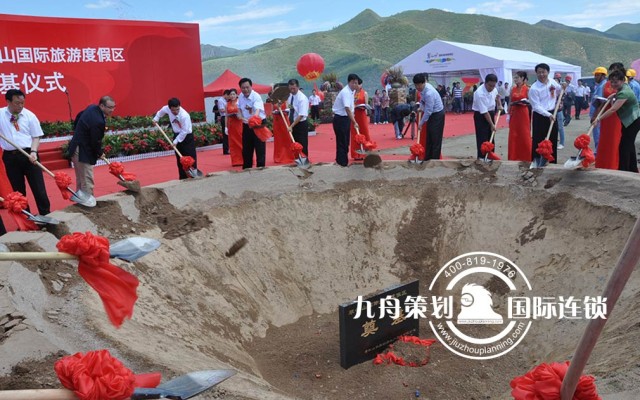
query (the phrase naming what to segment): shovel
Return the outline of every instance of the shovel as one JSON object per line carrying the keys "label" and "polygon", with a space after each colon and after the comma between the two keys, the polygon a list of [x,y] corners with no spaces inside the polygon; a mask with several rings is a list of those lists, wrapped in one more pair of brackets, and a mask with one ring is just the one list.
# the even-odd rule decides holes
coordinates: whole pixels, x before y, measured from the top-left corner
{"label": "shovel", "polygon": [[[87,207],[95,207],[96,201],[94,197],[86,194],[79,190],[77,192],[72,190],[70,187],[65,188],[71,193],[72,193],[71,200],[79,204],[83,205]],[[28,158],[31,157],[22,148],[18,146],[10,140],[5,137],[4,135],[0,134],[0,138],[1,138],[14,147],[24,155]],[[50,170],[45,167],[38,161],[34,163],[41,169],[53,178],[55,179],[55,175]]]}
{"label": "shovel", "polygon": [[[170,399],[183,400],[189,399],[196,396],[201,393],[212,388],[237,373],[232,370],[209,370],[192,372],[178,377],[159,385],[155,388],[136,388],[130,398],[133,400],[166,398]],[[73,391],[66,389],[28,389],[26,390],[12,390],[0,391],[0,400],[79,400]]]}
{"label": "shovel", "polygon": [[[303,157],[301,152],[299,153],[297,158],[295,162],[297,166],[304,169],[308,169],[310,166],[310,164],[307,157]],[[288,130],[290,128],[288,119],[285,117],[280,108],[277,109],[279,109],[279,113],[281,116],[284,122],[290,137],[292,141],[292,144],[295,143],[295,137],[294,139],[292,132]],[[280,104],[280,102],[277,103]]]}
{"label": "shovel", "polygon": [[[493,130],[490,138],[489,143],[493,143],[494,139],[497,129],[497,127],[502,110],[501,108],[496,115],[495,120],[494,127],[495,125],[495,130]],[[489,155],[489,151],[485,154],[484,161],[486,163],[493,161],[488,159]]]}
{"label": "shovel", "polygon": [[[179,157],[179,158],[183,158],[182,154],[181,154],[177,148],[169,138],[161,127],[154,121],[154,124],[159,130],[164,137],[170,144],[176,153]],[[201,178],[204,174],[199,170],[192,167],[186,172],[193,178]]]}
{"label": "shovel", "polygon": [[[132,262],[155,250],[160,246],[160,242],[154,239],[139,237],[133,237],[111,244],[110,247],[110,257],[117,258]],[[73,260],[78,258],[74,255],[61,252],[0,252],[0,261],[16,261],[39,260]]]}
{"label": "shovel", "polygon": [[[538,154],[534,159],[531,165],[530,164],[530,169],[539,168],[543,168],[547,165],[549,161],[544,157]],[[555,108],[553,114],[554,122],[558,111],[563,95],[565,91],[565,88],[562,88],[558,97]],[[549,138],[553,128],[554,123],[551,123],[548,130],[545,140],[549,140]]]}
{"label": "shovel", "polygon": [[[117,183],[129,190],[136,193],[140,192],[140,185],[139,181],[135,180],[125,180],[121,173],[118,176],[119,182]],[[111,162],[102,154],[101,158],[107,165],[111,165]]]}
{"label": "shovel", "polygon": [[[564,167],[568,169],[574,169],[580,167],[585,157],[581,157],[583,149],[580,149],[576,157],[571,157],[565,162]],[[606,107],[609,103],[611,99],[607,99],[597,115],[595,120],[593,125],[592,123],[587,133],[587,136],[591,137],[592,132],[596,125],[595,121],[597,121],[603,113]]]}
{"label": "shovel", "polygon": [[[424,160],[420,160],[417,154],[414,159],[410,159],[409,162],[415,164],[422,164]],[[419,144],[421,144],[421,133],[422,129],[418,129],[417,132],[417,139],[416,143]]]}
{"label": "shovel", "polygon": [[[50,217],[42,216],[35,215],[24,209],[20,211],[24,214],[27,215],[27,219],[34,222],[38,224],[45,225],[49,224],[50,225],[55,225],[59,224],[59,221],[55,219]],[[4,198],[0,197],[0,202],[4,202]]]}
{"label": "shovel", "polygon": [[606,300],[606,313],[605,318],[596,318],[590,320],[577,347],[568,369],[563,380],[561,388],[561,400],[570,400],[574,398],[574,394],[583,370],[587,363],[601,333],[610,317],[615,305],[627,283],[630,276],[633,271],[637,266],[640,260],[640,219],[637,220],[605,288],[602,298]]}

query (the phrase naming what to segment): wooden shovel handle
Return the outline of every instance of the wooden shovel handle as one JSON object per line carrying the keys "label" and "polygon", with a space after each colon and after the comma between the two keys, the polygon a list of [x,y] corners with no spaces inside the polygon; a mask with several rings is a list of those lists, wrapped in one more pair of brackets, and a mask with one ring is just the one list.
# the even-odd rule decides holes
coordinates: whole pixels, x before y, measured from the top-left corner
{"label": "wooden shovel handle", "polygon": [[[28,158],[30,158],[30,155],[20,147],[6,137],[4,135],[0,134],[0,138],[1,138],[14,147],[24,155]],[[55,177],[55,175],[38,161],[34,163],[41,169],[45,172],[52,177]]]}
{"label": "wooden shovel handle", "polygon": [[612,98],[607,98],[606,102],[604,103],[600,109],[600,110],[596,116],[596,117],[593,124],[591,124],[587,134],[589,136],[591,136],[592,132],[597,124],[595,124],[595,120],[596,120],[601,117],[601,116],[604,112],[608,104],[611,102]]}
{"label": "wooden shovel handle", "polygon": [[72,391],[65,389],[26,389],[22,390],[4,390],[0,391],[0,400],[78,400],[78,397]]}
{"label": "wooden shovel handle", "polygon": [[287,129],[287,131],[292,141],[292,143],[295,143],[295,139],[291,131],[289,131],[289,122],[287,118],[285,118],[285,117],[282,111],[283,111],[279,106],[281,102],[279,100],[278,103],[278,113],[282,118],[284,122]]}
{"label": "wooden shovel handle", "polygon": [[[555,120],[560,104],[562,100],[562,97],[565,91],[565,88],[562,88],[558,97],[553,114],[552,113],[554,120]],[[553,126],[553,122],[549,127],[545,140],[548,140],[551,134]]]}
{"label": "wooden shovel handle", "polygon": [[40,260],[74,260],[78,258],[71,254],[59,252],[0,252],[0,261],[17,261]]}
{"label": "wooden shovel handle", "polygon": [[154,121],[154,124],[159,130],[164,137],[169,143],[179,157],[181,158],[183,157],[182,155],[177,148],[173,143],[174,142],[170,139],[169,138],[162,128],[160,127],[158,123]]}
{"label": "wooden shovel handle", "polygon": [[590,320],[577,347],[561,386],[561,400],[571,400],[575,392],[579,379],[595,345],[606,323],[609,319],[613,309],[631,274],[640,260],[640,217],[636,222],[623,250],[619,258],[615,268],[608,281],[602,297],[606,299],[606,319],[599,318]]}
{"label": "wooden shovel handle", "polygon": [[500,108],[497,113],[495,118],[495,122],[494,125],[496,129],[492,131],[492,134],[489,140],[490,143],[493,142],[497,129],[497,127],[502,110]]}

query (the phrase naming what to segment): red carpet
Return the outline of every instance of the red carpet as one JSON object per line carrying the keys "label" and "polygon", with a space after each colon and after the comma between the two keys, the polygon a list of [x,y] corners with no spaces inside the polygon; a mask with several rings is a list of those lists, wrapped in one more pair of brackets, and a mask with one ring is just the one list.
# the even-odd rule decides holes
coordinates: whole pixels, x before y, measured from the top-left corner
{"label": "red carpet", "polygon": [[[178,179],[175,157],[171,156],[128,162],[124,164],[126,171],[136,175],[142,186]],[[311,162],[331,163],[335,161],[335,137],[333,131],[332,124],[323,124],[318,127],[316,135],[309,138],[309,158]],[[379,150],[405,146],[409,147],[413,143],[410,139],[410,130],[404,140],[396,140],[392,124],[369,125],[372,140],[377,142]],[[241,167],[231,167],[229,156],[223,155],[221,149],[198,152],[198,168],[205,173],[227,170],[241,170]],[[474,130],[472,113],[458,115],[454,114],[447,114],[445,125],[445,138],[450,137],[473,134]],[[108,194],[122,191],[125,189],[117,184],[117,178],[109,174],[107,166],[95,167],[95,196],[99,197]],[[52,211],[65,208],[73,203],[62,198],[60,192],[52,178],[45,174],[45,178]],[[0,214],[9,232],[16,229],[14,222],[5,210],[1,210]],[[267,143],[267,166],[279,165],[273,162],[273,143]],[[406,155],[401,156],[381,155],[384,160],[399,160],[408,159]],[[32,196],[28,188],[28,196],[32,212],[38,213]],[[69,174],[75,180],[74,169],[69,168],[58,170]],[[502,117],[498,127],[503,128],[508,125]]]}

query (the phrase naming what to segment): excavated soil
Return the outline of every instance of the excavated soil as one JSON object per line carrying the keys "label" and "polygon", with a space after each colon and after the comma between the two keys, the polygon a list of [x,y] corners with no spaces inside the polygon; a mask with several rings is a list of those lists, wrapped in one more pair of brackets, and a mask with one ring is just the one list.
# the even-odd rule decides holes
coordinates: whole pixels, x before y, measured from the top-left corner
{"label": "excavated soil", "polygon": [[[308,171],[280,167],[238,174],[221,174],[193,182],[182,182],[173,187],[144,188],[129,205],[134,204],[137,212],[126,211],[121,196],[99,199],[96,209],[79,211],[113,240],[132,234],[160,239],[162,247],[134,263],[114,261],[141,279],[134,317],[118,330],[109,325],[96,294],[75,277],[66,281],[61,291],[51,290],[59,269],[73,274],[71,264],[22,264],[30,273],[35,271],[57,315],[45,323],[18,307],[13,313],[23,313],[22,330],[7,336],[3,327],[0,346],[21,352],[17,335],[35,330],[54,344],[37,358],[10,365],[0,365],[6,376],[0,379],[0,389],[56,386],[54,376],[45,368],[62,354],[107,347],[137,373],[160,369],[167,377],[201,369],[234,368],[239,374],[198,398],[281,400],[294,399],[411,399],[509,399],[509,381],[541,362],[569,360],[586,325],[586,321],[536,320],[523,342],[505,356],[485,361],[463,359],[436,342],[430,349],[430,363],[418,368],[363,363],[346,370],[340,367],[337,305],[410,279],[419,279],[422,293],[446,261],[473,250],[498,253],[514,261],[530,279],[536,295],[600,295],[640,211],[637,199],[640,181],[636,175],[594,171],[565,171],[561,168],[532,171],[513,163],[487,165],[465,162],[429,162],[422,165],[383,163],[374,168],[314,166]],[[640,333],[640,275],[633,274],[591,357],[586,373],[594,374],[604,399],[640,398],[640,351],[635,344]],[[500,282],[492,279],[487,284],[498,304],[507,294]],[[11,293],[13,268],[5,282],[0,280],[0,295]],[[434,337],[425,319],[420,321],[420,337]]]}

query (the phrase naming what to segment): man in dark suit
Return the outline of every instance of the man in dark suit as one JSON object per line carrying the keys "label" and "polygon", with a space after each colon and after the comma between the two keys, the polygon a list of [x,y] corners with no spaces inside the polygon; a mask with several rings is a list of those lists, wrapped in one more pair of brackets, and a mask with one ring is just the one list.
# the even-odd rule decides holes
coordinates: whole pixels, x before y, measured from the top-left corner
{"label": "man in dark suit", "polygon": [[71,157],[74,164],[76,179],[76,185],[77,189],[88,195],[93,196],[94,181],[93,174],[93,168],[97,161],[103,154],[102,145],[102,140],[104,136],[106,124],[106,118],[112,114],[115,108],[115,102],[110,96],[103,96],[100,100],[98,105],[91,105],[81,112],[74,123],[75,127],[73,136],[68,149],[68,153]]}

